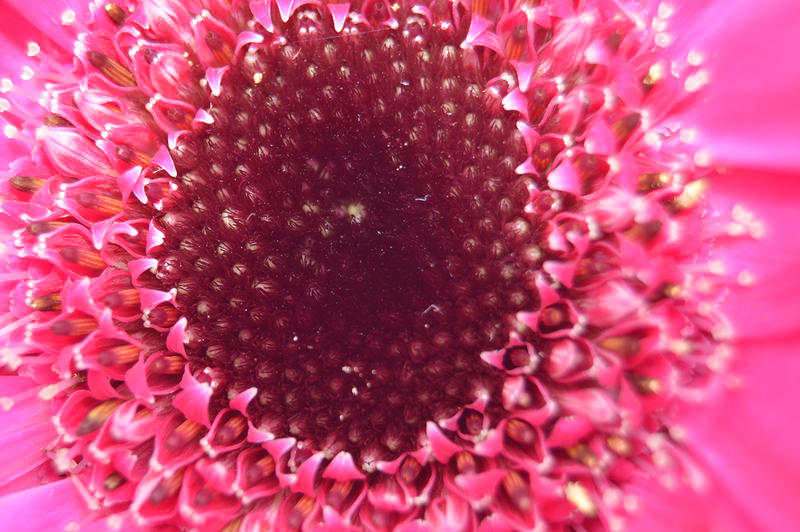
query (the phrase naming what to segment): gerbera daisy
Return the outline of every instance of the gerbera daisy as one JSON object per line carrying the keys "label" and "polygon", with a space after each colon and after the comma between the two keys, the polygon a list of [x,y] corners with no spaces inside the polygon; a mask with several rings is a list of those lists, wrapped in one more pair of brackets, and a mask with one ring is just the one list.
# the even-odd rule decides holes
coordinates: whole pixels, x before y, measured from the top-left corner
{"label": "gerbera daisy", "polygon": [[[734,429],[708,406],[758,408],[751,395],[772,363],[743,356],[765,344],[746,343],[756,322],[792,349],[797,319],[771,320],[776,299],[754,285],[770,273],[740,255],[776,242],[797,243],[797,236],[781,234],[782,211],[756,212],[773,187],[752,198],[731,162],[756,166],[775,154],[792,169],[794,132],[763,103],[750,118],[766,142],[750,144],[728,127],[730,94],[748,84],[727,62],[740,44],[712,38],[716,5],[683,9],[668,3],[552,0],[532,1],[335,2],[311,0],[131,0],[65,6],[55,1],[34,11],[18,2],[5,2],[8,43],[0,109],[5,124],[0,286],[9,304],[2,317],[1,446],[14,459],[0,470],[0,515],[19,529],[360,530],[620,530],[631,515],[662,515],[667,500],[704,501],[711,488],[762,503],[763,513],[724,509],[681,525],[780,528],[787,513],[779,489],[760,496],[747,482],[764,479],[784,487],[782,474],[759,475],[747,461],[731,474],[752,429],[774,419],[757,409],[731,446],[720,436]],[[742,289],[761,301],[766,320],[744,320]],[[761,28],[782,14],[778,5],[746,12]],[[749,99],[766,98],[760,82]],[[785,170],[765,165],[772,180]],[[714,60],[713,42],[727,45]],[[780,35],[769,45],[789,48]]]}

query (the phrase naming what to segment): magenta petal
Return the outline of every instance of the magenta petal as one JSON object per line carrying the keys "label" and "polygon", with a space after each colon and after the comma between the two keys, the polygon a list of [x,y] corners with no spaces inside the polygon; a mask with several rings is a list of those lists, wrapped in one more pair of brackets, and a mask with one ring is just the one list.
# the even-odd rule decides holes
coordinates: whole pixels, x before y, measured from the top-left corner
{"label": "magenta petal", "polygon": [[580,180],[578,175],[571,163],[565,161],[548,174],[548,184],[552,189],[559,190],[575,194],[580,194]]}
{"label": "magenta petal", "polygon": [[349,453],[343,451],[338,453],[327,467],[323,473],[323,478],[328,478],[340,481],[357,480],[362,480],[365,478],[363,473],[356,467],[352,457]]}
{"label": "magenta petal", "polygon": [[119,176],[118,180],[121,192],[124,200],[126,201],[132,191],[138,200],[144,204],[148,203],[144,188],[142,167],[136,166],[129,169]]}
{"label": "magenta petal", "polygon": [[127,532],[149,532],[146,528],[137,523],[134,517],[128,512],[120,512],[122,513],[113,514],[101,519],[88,523],[82,524],[80,528],[80,532],[115,532],[119,530],[123,530]]}
{"label": "magenta petal", "polygon": [[337,32],[341,32],[345,22],[347,14],[349,13],[350,7],[350,2],[344,2],[342,3],[334,3],[328,4],[328,8],[332,16],[335,28]]}
{"label": "magenta petal", "polygon": [[520,113],[520,115],[526,119],[528,118],[528,101],[526,96],[518,89],[514,89],[502,99],[502,104],[505,109],[509,111],[516,111]]}
{"label": "magenta petal", "polygon": [[438,425],[432,422],[428,422],[427,427],[427,435],[430,442],[432,451],[435,457],[439,462],[446,463],[452,455],[460,451],[462,447],[460,447],[448,439],[442,432]]}
{"label": "magenta petal", "polygon": [[174,298],[171,293],[147,288],[140,288],[139,293],[142,310],[150,310],[160,303],[170,301]]}
{"label": "magenta petal", "polygon": [[20,69],[20,65],[25,64],[27,57],[24,52],[26,41],[37,34],[36,28],[27,23],[27,21],[15,13],[4,10],[3,16],[0,20],[0,43],[3,53],[0,57],[0,67],[4,73],[16,72]]}
{"label": "magenta petal", "polygon": [[136,394],[136,396],[148,401],[153,401],[153,395],[148,385],[147,380],[146,367],[144,363],[139,361],[130,368],[126,373],[125,378],[125,382],[130,389]]}
{"label": "magenta petal", "polygon": [[316,453],[300,465],[296,472],[296,477],[292,489],[298,492],[313,496],[315,492],[315,478],[320,467],[324,459],[323,453]]}
{"label": "magenta petal", "polygon": [[175,177],[177,176],[177,171],[174,163],[165,145],[161,145],[155,155],[151,159],[151,163],[158,165],[166,171],[170,176]]}
{"label": "magenta petal", "polygon": [[65,175],[73,177],[84,177],[96,174],[109,174],[113,172],[105,154],[78,131],[70,128],[48,128],[43,135],[43,146],[51,162]]}
{"label": "magenta petal", "polygon": [[[36,8],[32,9],[30,4],[22,0],[3,0],[6,5],[12,7],[19,15],[51,40],[57,43],[66,51],[71,51],[75,40],[76,32],[69,21],[73,19],[77,21],[85,20],[88,16],[87,2],[67,2],[63,0],[43,0],[36,3]],[[8,7],[4,7],[3,15],[10,20],[18,20],[18,17],[8,12]],[[64,12],[71,11],[72,15]],[[36,38],[32,34],[29,38]]]}
{"label": "magenta petal", "polygon": [[711,81],[702,95],[707,104],[693,107],[687,117],[689,122],[698,124],[700,136],[698,144],[710,150],[716,161],[727,164],[784,169],[800,169],[800,150],[796,149],[800,135],[800,107],[794,103],[800,82],[800,64],[796,59],[796,52],[800,47],[800,36],[794,26],[798,6],[793,0],[776,0],[768,2],[741,2],[735,7],[724,1],[714,2],[691,17],[672,24],[678,39],[680,59],[684,61],[689,50],[699,51],[705,58]]}
{"label": "magenta petal", "polygon": [[735,221],[731,229],[744,232],[733,244],[719,247],[720,260],[726,265],[726,275],[740,282],[732,284],[731,293],[724,303],[723,307],[739,338],[763,338],[768,335],[784,335],[800,333],[800,316],[796,311],[796,294],[800,292],[800,278],[796,274],[800,266],[800,234],[796,229],[797,209],[800,193],[796,174],[778,173],[740,169],[731,169],[714,181],[710,191],[712,205],[720,212],[733,212],[742,222]]}
{"label": "magenta petal", "polygon": [[274,27],[270,14],[270,9],[271,3],[267,0],[249,0],[249,7],[255,18],[267,31],[271,31]]}
{"label": "magenta petal", "polygon": [[167,348],[177,353],[181,354],[185,357],[186,355],[184,341],[186,336],[185,332],[187,324],[187,319],[183,316],[171,327],[167,336],[166,343]]}
{"label": "magenta petal", "polygon": [[230,401],[230,407],[246,415],[246,410],[247,406],[250,402],[256,395],[258,391],[256,387],[251,387],[238,394]]}
{"label": "magenta petal", "polygon": [[697,415],[686,424],[688,442],[694,448],[719,489],[731,503],[737,506],[764,530],[791,529],[800,517],[800,509],[796,502],[796,488],[800,473],[800,457],[796,450],[797,437],[800,433],[795,423],[798,385],[800,381],[800,338],[753,342],[739,342],[736,346],[739,357],[733,368],[735,381],[731,381],[732,389],[721,397],[702,415]]}
{"label": "magenta petal", "polygon": [[789,530],[795,527],[800,515],[796,500],[796,487],[800,474],[800,460],[796,451],[796,426],[794,422],[800,360],[796,355],[800,349],[800,341],[794,339],[740,343],[736,346],[739,357],[733,368],[741,380],[702,409],[691,412],[685,423],[687,445],[694,451],[708,478],[696,491],[683,487],[670,489],[655,484],[651,481],[637,483],[639,507],[630,524],[630,531],[661,531],[684,530],[699,532],[713,529],[740,532],[759,530]]}
{"label": "magenta petal", "polygon": [[146,243],[146,251],[149,253],[155,248],[163,244],[164,238],[164,234],[151,220],[148,227]]}
{"label": "magenta petal", "polygon": [[45,461],[40,451],[56,436],[51,421],[49,404],[35,395],[15,402],[12,397],[30,390],[36,384],[27,378],[12,376],[1,376],[0,381],[0,392],[3,396],[3,404],[0,410],[0,449],[14,449],[14,460],[4,460],[0,466],[0,485],[7,484]]}
{"label": "magenta petal", "polygon": [[261,444],[275,439],[273,434],[259,429],[253,426],[252,422],[248,421],[248,428],[247,441],[253,443]]}
{"label": "magenta petal", "polygon": [[189,419],[197,422],[207,427],[211,424],[209,417],[209,401],[214,391],[209,384],[198,382],[186,368],[181,385],[182,390],[176,394],[173,400],[173,405],[178,409]]}
{"label": "magenta petal", "polygon": [[489,495],[494,492],[498,483],[507,475],[507,471],[495,469],[483,473],[459,475],[455,479],[456,485],[476,500]]}
{"label": "magenta petal", "polygon": [[136,259],[127,263],[134,281],[143,273],[148,270],[158,267],[158,260],[153,258],[143,258],[141,259]]}
{"label": "magenta petal", "polygon": [[223,67],[212,67],[207,69],[206,74],[206,78],[212,93],[212,95],[216,96],[220,95],[222,78],[225,73],[229,69],[228,65]]}
{"label": "magenta petal", "polygon": [[0,498],[0,514],[3,518],[4,529],[22,532],[31,532],[49,530],[64,530],[69,524],[83,522],[87,513],[86,502],[80,493],[74,481],[68,477],[62,480],[10,494]]}

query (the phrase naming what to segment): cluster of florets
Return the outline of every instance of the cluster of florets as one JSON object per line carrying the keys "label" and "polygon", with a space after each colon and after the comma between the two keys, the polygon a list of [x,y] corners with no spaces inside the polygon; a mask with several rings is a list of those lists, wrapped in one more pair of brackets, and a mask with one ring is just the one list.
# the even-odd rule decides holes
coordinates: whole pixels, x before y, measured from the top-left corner
{"label": "cluster of florets", "polygon": [[[59,54],[41,48],[40,108],[9,89],[8,100],[16,111],[6,132],[27,148],[2,180],[4,243],[0,286],[10,302],[2,328],[2,362],[8,370],[32,379],[36,387],[1,402],[9,410],[26,401],[50,400],[55,431],[43,480],[69,474],[82,488],[90,508],[117,527],[130,518],[141,524],[233,530],[268,524],[279,529],[529,529],[543,522],[554,529],[615,527],[634,504],[624,487],[641,473],[680,483],[687,468],[671,418],[681,403],[701,397],[724,360],[725,321],[714,311],[720,285],[712,269],[701,267],[709,235],[701,201],[704,176],[679,124],[669,122],[670,110],[703,80],[689,65],[674,65],[659,55],[670,10],[651,16],[629,14],[603,2],[520,2],[344,3],[199,0],[96,3],[76,43],[74,72],[55,67]],[[381,259],[387,240],[365,238],[366,230],[392,232],[399,248]],[[79,24],[69,10],[61,22]]]}

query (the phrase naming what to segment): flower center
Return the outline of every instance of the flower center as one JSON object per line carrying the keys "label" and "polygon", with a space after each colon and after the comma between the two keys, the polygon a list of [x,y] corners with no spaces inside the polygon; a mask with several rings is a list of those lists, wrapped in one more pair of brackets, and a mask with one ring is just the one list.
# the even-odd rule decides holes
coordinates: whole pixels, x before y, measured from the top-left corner
{"label": "flower center", "polygon": [[535,309],[537,302],[525,283],[536,254],[536,229],[523,209],[529,199],[529,180],[514,173],[526,153],[511,114],[486,104],[485,83],[458,48],[456,39],[433,31],[422,40],[388,30],[342,37],[273,44],[267,51],[253,52],[223,77],[222,87],[209,108],[213,123],[183,140],[173,154],[180,171],[177,198],[157,223],[166,235],[159,255],[161,283],[176,288],[179,308],[188,319],[191,339],[186,351],[193,366],[210,369],[232,394],[254,386],[259,391],[247,411],[256,424],[278,436],[292,436],[331,450],[345,449],[360,460],[391,458],[416,447],[428,421],[449,417],[476,399],[489,397],[499,410],[503,374],[482,360],[481,352],[506,346],[518,311]]}

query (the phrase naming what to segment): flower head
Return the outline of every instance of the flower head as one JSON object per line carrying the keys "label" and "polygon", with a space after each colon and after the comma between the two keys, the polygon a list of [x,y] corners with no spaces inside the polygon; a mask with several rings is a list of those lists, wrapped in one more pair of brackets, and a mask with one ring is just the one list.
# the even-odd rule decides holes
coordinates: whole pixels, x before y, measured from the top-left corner
{"label": "flower head", "polygon": [[[673,9],[663,3],[639,8],[610,1],[459,2],[193,1],[92,2],[85,16],[68,8],[60,17],[75,43],[69,55],[49,40],[28,47],[37,64],[18,81],[4,80],[2,106],[11,169],[3,177],[2,289],[10,303],[2,322],[5,412],[34,439],[25,443],[21,465],[0,473],[0,482],[32,478],[81,496],[87,523],[114,528],[167,526],[202,530],[427,530],[618,529],[632,510],[637,479],[652,478],[671,485],[699,483],[698,462],[684,445],[678,415],[715,394],[729,365],[731,328],[718,307],[733,282],[714,248],[729,238],[760,238],[766,229],[757,217],[738,205],[729,218],[710,209],[704,194],[717,173],[680,115],[710,80],[702,55],[694,51],[679,62],[667,53]],[[738,284],[749,284],[747,270],[735,272]]]}

